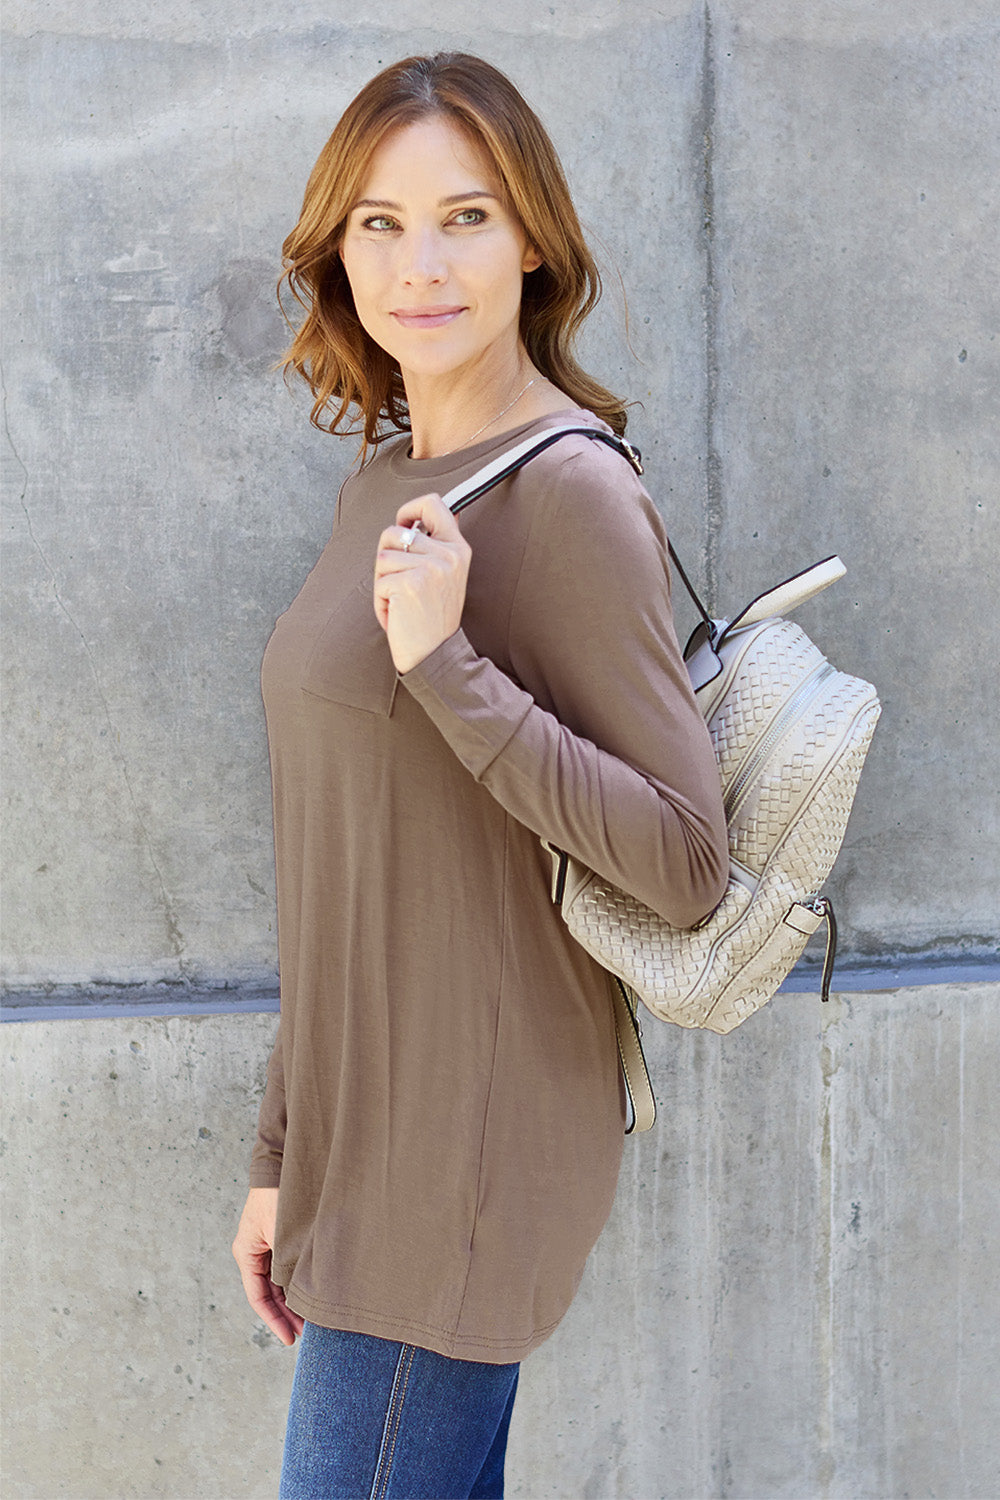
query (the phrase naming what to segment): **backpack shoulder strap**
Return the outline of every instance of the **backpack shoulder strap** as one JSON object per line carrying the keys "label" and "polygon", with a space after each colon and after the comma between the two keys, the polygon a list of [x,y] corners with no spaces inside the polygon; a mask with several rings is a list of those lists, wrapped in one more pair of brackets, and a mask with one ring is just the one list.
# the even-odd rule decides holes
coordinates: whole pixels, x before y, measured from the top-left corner
{"label": "backpack shoulder strap", "polygon": [[456,514],[562,438],[574,434],[605,443],[623,456],[639,474],[643,473],[639,452],[623,439],[601,430],[579,425],[569,425],[552,428],[526,439],[500,455],[443,496],[443,502]]}
{"label": "backpack shoulder strap", "polygon": [[[572,434],[602,442],[621,454],[639,476],[644,472],[639,451],[624,439],[591,427],[569,425],[552,428],[525,440],[502,454],[441,497],[455,515],[562,438]],[[668,550],[671,561],[706,626],[712,631],[714,623],[690,581],[669,539]]]}

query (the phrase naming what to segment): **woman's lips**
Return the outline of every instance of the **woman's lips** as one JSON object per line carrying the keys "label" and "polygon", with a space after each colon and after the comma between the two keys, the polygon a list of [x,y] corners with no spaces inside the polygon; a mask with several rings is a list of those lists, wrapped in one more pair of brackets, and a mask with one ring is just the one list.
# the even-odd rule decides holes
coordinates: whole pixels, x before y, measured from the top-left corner
{"label": "woman's lips", "polygon": [[394,309],[391,313],[392,318],[403,327],[418,329],[431,329],[444,326],[452,321],[465,310],[463,306],[432,306],[430,307]]}

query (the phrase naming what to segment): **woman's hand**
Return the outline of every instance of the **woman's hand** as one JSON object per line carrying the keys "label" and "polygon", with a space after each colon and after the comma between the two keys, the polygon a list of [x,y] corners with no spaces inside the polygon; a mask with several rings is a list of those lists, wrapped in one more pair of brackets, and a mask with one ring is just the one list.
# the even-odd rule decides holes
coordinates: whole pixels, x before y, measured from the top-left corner
{"label": "woman's hand", "polygon": [[[381,533],[375,568],[374,603],[378,621],[386,633],[396,671],[404,673],[414,667],[459,629],[472,553],[452,514],[435,493],[405,503],[397,513],[396,524]],[[418,521],[422,528],[408,545],[409,528]]]}
{"label": "woman's hand", "polygon": [[283,1290],[270,1277],[278,1197],[278,1188],[250,1188],[232,1250],[239,1267],[245,1293],[252,1308],[285,1345],[291,1346],[302,1331],[304,1320],[286,1305]]}

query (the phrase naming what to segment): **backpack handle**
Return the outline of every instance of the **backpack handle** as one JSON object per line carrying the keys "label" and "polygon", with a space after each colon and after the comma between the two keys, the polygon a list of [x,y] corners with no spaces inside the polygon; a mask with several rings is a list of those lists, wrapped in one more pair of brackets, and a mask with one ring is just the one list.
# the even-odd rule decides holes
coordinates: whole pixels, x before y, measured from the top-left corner
{"label": "backpack handle", "polygon": [[757,624],[766,619],[785,615],[846,575],[846,568],[839,556],[833,554],[754,599],[728,626],[729,632],[741,627]]}

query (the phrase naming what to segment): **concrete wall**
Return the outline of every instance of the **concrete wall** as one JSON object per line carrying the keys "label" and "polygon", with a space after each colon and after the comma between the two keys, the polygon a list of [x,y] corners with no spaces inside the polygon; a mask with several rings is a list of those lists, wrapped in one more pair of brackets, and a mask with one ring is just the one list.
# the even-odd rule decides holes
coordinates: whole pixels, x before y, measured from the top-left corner
{"label": "concrete wall", "polygon": [[[981,983],[841,996],[824,1009],[814,996],[782,995],[753,1023],[724,1039],[665,1026],[647,1028],[661,1117],[653,1134],[628,1142],[616,1207],[571,1312],[553,1338],[525,1363],[508,1458],[508,1494],[533,1500],[755,1500],[993,1499],[1000,1491],[994,1384],[1000,1345],[995,1166],[1000,1152],[994,1059],[999,986]],[[7,1103],[6,1304],[3,1492],[7,1500],[240,1500],[274,1495],[293,1358],[250,1316],[227,1248],[244,1194],[245,1161],[275,1018],[248,1015],[41,1022],[3,1027],[2,1079]]]}
{"label": "concrete wall", "polygon": [[[175,3],[147,12],[114,0],[12,0],[6,13],[5,646],[6,673],[4,979],[25,1000],[53,987],[82,1005],[269,989],[275,964],[268,786],[256,671],[266,637],[328,533],[333,497],[352,450],[308,429],[305,403],[270,372],[283,335],[272,299],[280,242],[295,217],[307,171],[342,105],[378,66],[413,50],[476,49],[510,72],[550,125],[607,272],[607,298],[585,341],[595,372],[644,403],[631,424],[675,541],[723,611],[827,552],[841,551],[850,576],[800,613],[836,662],[877,682],[886,707],[832,889],[853,957],[988,954],[996,945],[999,836],[994,728],[997,568],[996,282],[998,18],[993,0],[850,0],[810,7],[784,0],[581,0],[569,7],[396,0],[363,13],[336,0]],[[997,1154],[995,1101],[986,1060],[998,1043],[996,984],[854,994],[828,1009],[792,996],[727,1040],[649,1027],[662,1119],[653,1137],[629,1145],[617,1209],[566,1324],[527,1365],[509,1462],[511,1494],[542,1497],[996,1496],[1000,1483],[987,1402],[997,1360],[996,1209],[985,1175]],[[5,1027],[7,1110],[5,1495],[227,1500],[271,1494],[291,1360],[247,1317],[228,1253],[273,1017],[147,1014]]]}
{"label": "concrete wall", "polygon": [[[859,955],[984,948],[994,931],[998,856],[995,752],[987,713],[996,627],[985,602],[998,583],[997,506],[988,504],[997,461],[996,386],[996,7],[987,0],[863,0],[803,9],[784,0],[516,6],[486,21],[472,0],[437,6],[376,6],[366,18],[336,0],[275,6],[172,3],[152,15],[114,0],[16,0],[7,11],[6,569],[8,861],[4,971],[11,986],[107,980],[257,981],[275,968],[266,756],[256,682],[262,645],[329,530],[333,495],[354,447],[314,433],[270,366],[283,341],[273,297],[281,238],[294,221],[307,171],[341,107],[378,64],[417,48],[476,47],[510,71],[549,122],[608,270],[609,297],[586,342],[601,376],[645,403],[633,424],[655,494],[679,543],[722,607],[734,608],[778,578],[835,549],[847,558],[849,579],[801,613],[837,662],[876,681],[886,701],[884,718],[834,885],[847,947]],[[614,266],[628,289],[631,353]]]}

